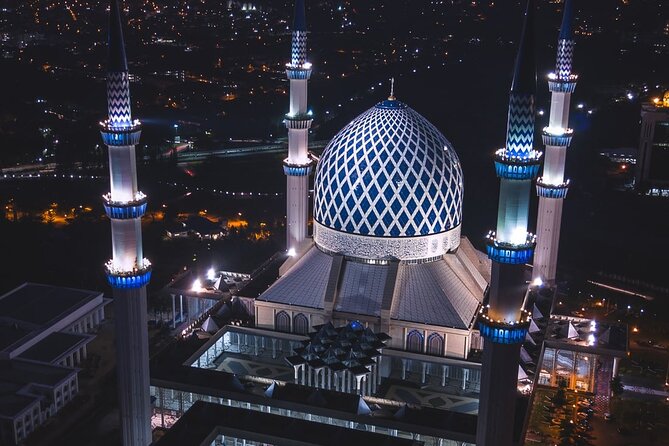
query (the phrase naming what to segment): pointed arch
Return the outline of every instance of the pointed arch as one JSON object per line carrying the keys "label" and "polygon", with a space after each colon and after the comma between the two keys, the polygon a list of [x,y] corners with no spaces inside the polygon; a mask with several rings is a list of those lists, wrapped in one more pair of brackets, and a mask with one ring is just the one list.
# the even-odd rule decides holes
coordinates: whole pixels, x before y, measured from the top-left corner
{"label": "pointed arch", "polygon": [[297,313],[293,318],[293,332],[299,334],[307,334],[309,331],[309,320],[306,315],[302,313]]}
{"label": "pointed arch", "polygon": [[281,311],[275,314],[275,330],[283,332],[291,332],[291,319],[288,313],[284,311]]}
{"label": "pointed arch", "polygon": [[434,355],[443,356],[444,352],[444,340],[443,336],[438,333],[433,333],[428,336],[427,341],[427,354]]}
{"label": "pointed arch", "polygon": [[422,353],[423,351],[423,342],[424,338],[422,333],[417,330],[411,330],[407,335],[406,346],[406,350],[408,351]]}

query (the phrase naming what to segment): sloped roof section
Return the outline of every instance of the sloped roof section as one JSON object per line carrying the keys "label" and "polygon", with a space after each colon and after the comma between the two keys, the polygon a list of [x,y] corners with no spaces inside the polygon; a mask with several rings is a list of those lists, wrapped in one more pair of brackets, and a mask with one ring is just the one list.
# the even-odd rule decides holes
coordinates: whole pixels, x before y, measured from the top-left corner
{"label": "sloped roof section", "polygon": [[375,316],[379,316],[385,288],[386,280],[388,274],[389,266],[385,265],[372,265],[349,261],[345,261],[344,270],[338,287],[339,293],[337,297],[336,311]]}
{"label": "sloped roof section", "polygon": [[323,309],[325,293],[330,270],[333,259],[330,255],[324,253],[315,247],[312,247],[285,275],[280,278],[266,291],[259,296],[258,300],[312,308]]}
{"label": "sloped roof section", "polygon": [[[468,329],[471,325],[478,309],[481,296],[476,295],[476,291],[466,278],[459,277],[463,273],[457,274],[447,261],[443,259],[435,262],[413,265],[408,264],[400,265],[395,292],[395,296],[391,314],[392,319],[463,329]],[[448,260],[459,263],[453,255]]]}

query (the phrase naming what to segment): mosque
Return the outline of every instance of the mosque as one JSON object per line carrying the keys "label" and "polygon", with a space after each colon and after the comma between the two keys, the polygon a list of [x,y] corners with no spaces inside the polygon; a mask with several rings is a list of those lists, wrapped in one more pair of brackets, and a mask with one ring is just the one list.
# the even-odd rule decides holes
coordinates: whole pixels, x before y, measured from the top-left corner
{"label": "mosque", "polygon": [[326,148],[316,167],[314,194],[314,239],[306,239],[284,267],[285,273],[255,300],[255,326],[285,332],[306,333],[327,322],[342,326],[354,320],[392,337],[390,347],[421,353],[465,359],[472,348],[480,348],[480,339],[475,333],[475,320],[490,278],[490,263],[486,256],[473,248],[469,240],[461,236],[463,186],[461,166],[453,146],[434,126],[417,112],[391,95],[356,118],[335,136]]}
{"label": "mosque", "polygon": [[[463,173],[455,148],[437,128],[391,92],[390,96],[355,118],[331,139],[320,158],[308,151],[308,133],[314,118],[307,106],[307,86],[313,70],[307,59],[307,32],[304,0],[296,0],[290,61],[285,67],[290,86],[289,110],[284,120],[288,133],[288,155],[282,166],[287,179],[287,249],[254,273],[232,299],[232,305],[250,324],[218,326],[208,317],[202,327],[204,340],[191,349],[178,348],[160,353],[146,367],[147,354],[134,346],[147,343],[137,335],[147,323],[135,317],[145,299],[145,286],[150,278],[150,262],[142,262],[140,218],[147,204],[144,195],[137,199],[135,165],[124,166],[139,138],[139,122],[130,120],[130,101],[118,3],[112,0],[109,124],[103,126],[103,136],[109,148],[112,177],[134,194],[107,202],[114,231],[115,256],[108,267],[108,278],[122,304],[117,329],[135,331],[135,336],[120,339],[119,362],[132,365],[119,371],[125,445],[148,445],[148,427],[168,429],[157,445],[262,444],[399,444],[509,446],[520,442],[527,407],[518,391],[519,378],[530,388],[538,375],[544,385],[555,385],[555,374],[574,377],[570,385],[580,390],[593,388],[593,348],[616,337],[613,331],[585,321],[557,320],[551,324],[528,298],[529,267],[538,239],[528,232],[530,190],[540,170],[541,153],[534,148],[535,119],[534,0],[528,0],[510,94],[506,146],[495,153],[494,166],[501,183],[497,227],[488,235],[485,254],[462,235]],[[577,83],[571,69],[573,46],[571,0],[565,1],[555,74],[549,77],[552,119],[541,135],[549,156],[536,189],[541,201],[538,243],[543,253],[537,280],[554,280],[561,207],[569,185],[563,178],[565,154],[573,132],[567,128],[570,96]],[[309,178],[314,173],[313,236],[308,236]],[[551,367],[541,367],[544,334],[553,333],[546,355]],[[217,311],[218,305],[208,306],[201,320]],[[120,114],[124,121],[114,126],[112,120]]]}

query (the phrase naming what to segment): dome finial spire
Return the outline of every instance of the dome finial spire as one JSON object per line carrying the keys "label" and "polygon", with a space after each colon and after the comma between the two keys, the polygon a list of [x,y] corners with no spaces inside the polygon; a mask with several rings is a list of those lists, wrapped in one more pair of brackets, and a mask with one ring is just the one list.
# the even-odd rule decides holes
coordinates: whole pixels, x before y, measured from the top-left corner
{"label": "dome finial spire", "polygon": [[391,80],[391,86],[389,98],[387,99],[392,101],[397,99],[396,98],[394,94],[394,77],[392,77]]}

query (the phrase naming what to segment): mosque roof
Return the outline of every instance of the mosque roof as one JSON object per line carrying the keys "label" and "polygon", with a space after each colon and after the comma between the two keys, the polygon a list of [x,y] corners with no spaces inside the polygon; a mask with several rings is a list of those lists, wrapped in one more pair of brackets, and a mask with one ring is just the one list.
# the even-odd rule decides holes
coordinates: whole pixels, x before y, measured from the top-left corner
{"label": "mosque roof", "polygon": [[412,237],[442,233],[460,225],[462,217],[462,172],[459,160],[450,142],[425,118],[402,102],[390,98],[378,104],[357,117],[334,137],[325,149],[318,163],[315,180],[314,219],[325,227],[350,234],[379,237]]}
{"label": "mosque roof", "polygon": [[487,283],[466,253],[448,253],[436,261],[415,263],[394,261],[383,264],[371,264],[337,256],[341,261],[334,262],[335,256],[321,251],[315,245],[285,274],[257,300],[311,308],[324,309],[327,301],[332,303],[334,311],[349,314],[379,317],[384,309],[388,311],[391,319],[468,330],[472,325]]}
{"label": "mosque roof", "polygon": [[467,278],[468,273],[454,255],[448,255],[442,260],[423,264],[409,265],[400,265],[391,315],[392,319],[463,329],[469,328],[472,324],[481,299],[481,291],[472,280]]}
{"label": "mosque roof", "polygon": [[312,248],[290,269],[291,273],[283,276],[271,285],[265,292],[261,294],[258,300],[312,308],[324,308],[325,293],[333,258],[317,249]]}

